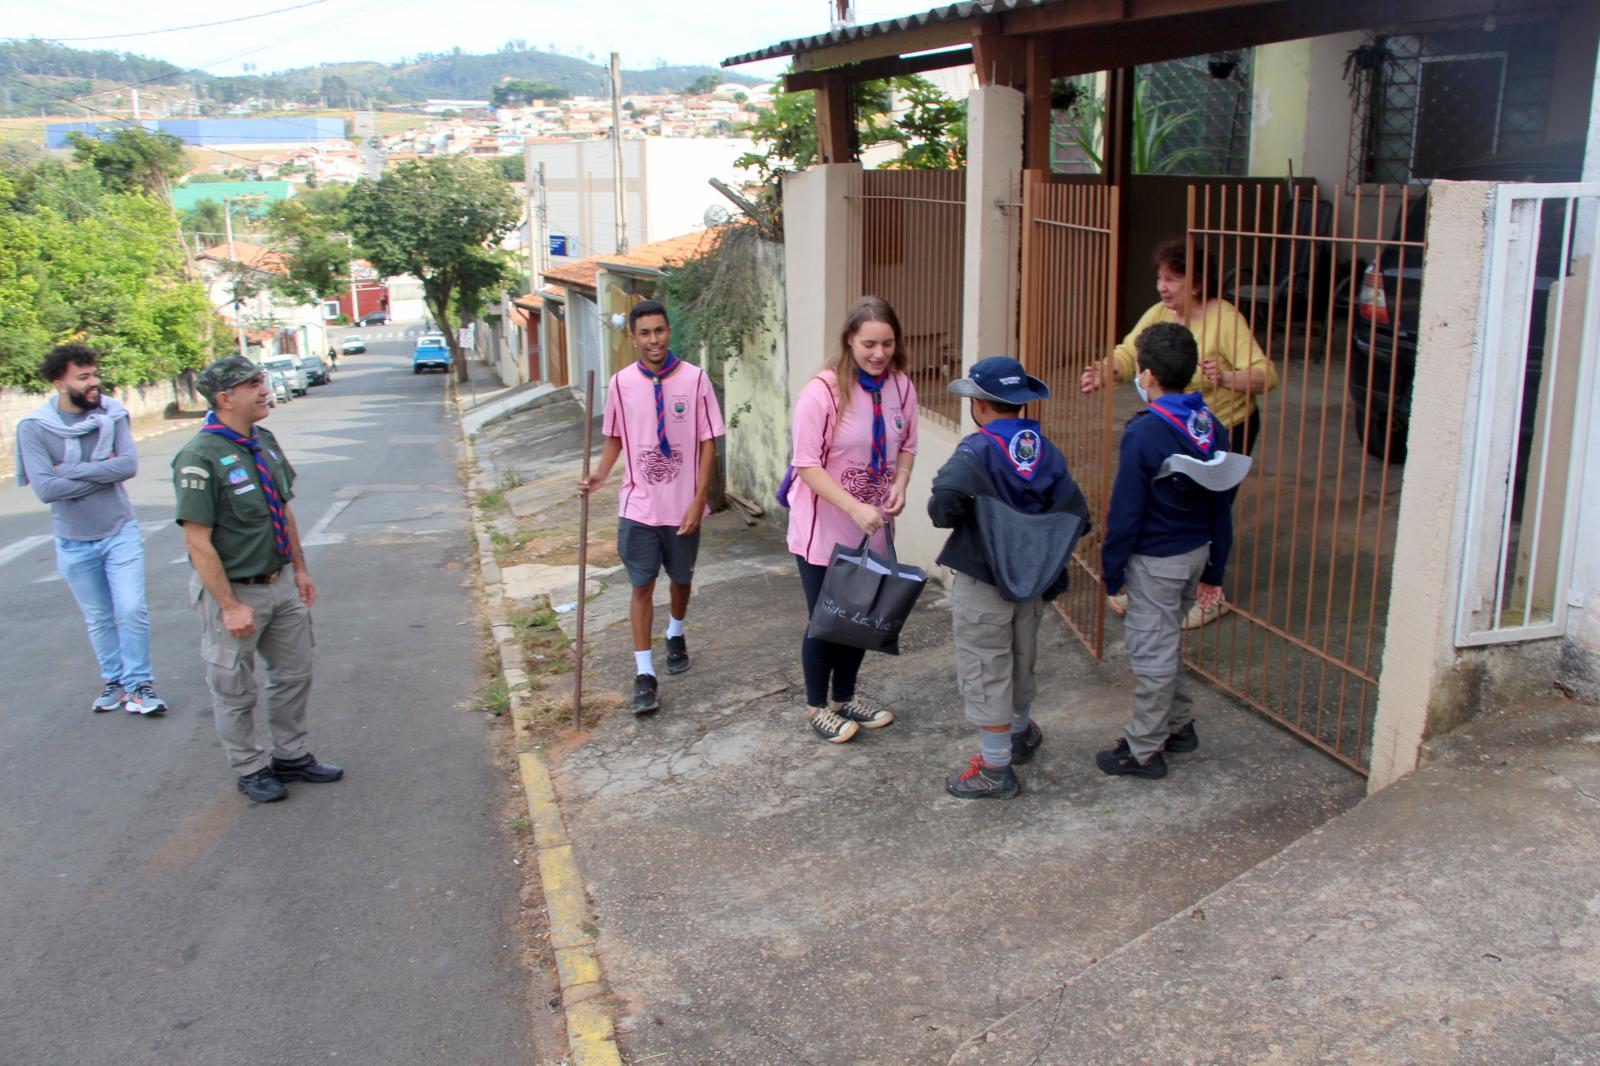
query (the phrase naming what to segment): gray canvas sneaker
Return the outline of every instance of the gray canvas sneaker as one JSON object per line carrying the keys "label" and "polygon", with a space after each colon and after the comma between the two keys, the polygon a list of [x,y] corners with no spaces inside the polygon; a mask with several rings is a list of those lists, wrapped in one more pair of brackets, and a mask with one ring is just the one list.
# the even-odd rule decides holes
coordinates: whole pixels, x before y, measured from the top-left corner
{"label": "gray canvas sneaker", "polygon": [[105,713],[117,710],[122,707],[126,699],[126,692],[120,683],[112,681],[106,683],[102,691],[92,703],[91,710],[95,713]]}

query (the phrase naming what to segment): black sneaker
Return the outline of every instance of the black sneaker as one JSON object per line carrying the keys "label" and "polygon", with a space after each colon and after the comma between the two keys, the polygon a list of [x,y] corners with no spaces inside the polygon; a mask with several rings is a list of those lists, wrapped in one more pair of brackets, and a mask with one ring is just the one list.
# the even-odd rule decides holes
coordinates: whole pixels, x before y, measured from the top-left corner
{"label": "black sneaker", "polygon": [[974,756],[965,772],[947,778],[945,786],[948,793],[960,799],[980,799],[984,798],[1013,799],[1021,790],[1020,781],[1011,767],[996,768],[987,766],[980,755]]}
{"label": "black sneaker", "polygon": [[96,714],[114,711],[122,707],[127,697],[127,693],[120,683],[114,681],[106,683],[101,693],[91,704],[91,710]]}
{"label": "black sneaker", "polygon": [[1022,734],[1011,733],[1012,765],[1024,764],[1031,760],[1042,742],[1042,732],[1035,722],[1030,721],[1026,730]]}
{"label": "black sneaker", "polygon": [[1191,719],[1182,729],[1170,734],[1163,747],[1163,751],[1174,753],[1189,753],[1197,750],[1199,743],[1194,723]]}
{"label": "black sneaker", "polygon": [[635,679],[632,711],[636,716],[658,711],[660,707],[657,678],[650,674],[638,674]]}
{"label": "black sneaker", "polygon": [[1134,758],[1124,738],[1115,748],[1099,752],[1096,756],[1097,765],[1104,774],[1116,776],[1121,775],[1141,777],[1147,779],[1156,779],[1164,777],[1167,771],[1166,762],[1161,752],[1154,752],[1145,763],[1141,764]]}
{"label": "black sneaker", "polygon": [[677,674],[687,671],[691,665],[686,646],[686,638],[681,635],[666,638],[667,658],[667,670],[669,674]]}
{"label": "black sneaker", "polygon": [[859,728],[857,723],[842,717],[829,708],[816,709],[808,708],[810,725],[814,732],[832,743],[845,743],[854,737]]}
{"label": "black sneaker", "polygon": [[833,713],[849,721],[856,723],[863,729],[877,729],[891,724],[894,720],[894,716],[891,712],[877,707],[858,698],[853,698],[832,709]]}
{"label": "black sneaker", "polygon": [[250,799],[258,803],[276,802],[285,799],[288,793],[281,780],[273,772],[269,767],[237,778],[237,789]]}
{"label": "black sneaker", "polygon": [[308,753],[294,760],[281,760],[275,757],[271,759],[270,768],[279,778],[314,783],[324,783],[336,781],[342,778],[344,770],[336,765],[319,763],[312,754]]}

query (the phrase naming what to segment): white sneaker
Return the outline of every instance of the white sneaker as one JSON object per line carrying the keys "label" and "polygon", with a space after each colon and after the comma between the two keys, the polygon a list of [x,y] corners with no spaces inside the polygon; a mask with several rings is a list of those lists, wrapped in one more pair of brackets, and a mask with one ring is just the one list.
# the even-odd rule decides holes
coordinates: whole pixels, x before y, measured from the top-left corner
{"label": "white sneaker", "polygon": [[1230,610],[1229,604],[1224,602],[1214,607],[1204,609],[1198,604],[1193,606],[1180,627],[1184,630],[1191,630],[1200,628],[1213,622],[1220,618]]}

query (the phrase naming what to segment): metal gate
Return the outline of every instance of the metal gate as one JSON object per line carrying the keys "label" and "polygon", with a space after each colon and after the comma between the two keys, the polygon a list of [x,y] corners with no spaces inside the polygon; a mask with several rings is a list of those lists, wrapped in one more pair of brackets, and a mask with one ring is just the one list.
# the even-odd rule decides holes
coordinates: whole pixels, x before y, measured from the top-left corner
{"label": "metal gate", "polygon": [[1021,362],[1050,386],[1052,398],[1037,407],[1045,434],[1061,448],[1094,516],[1094,528],[1080,542],[1072,561],[1076,579],[1055,603],[1064,620],[1095,658],[1104,654],[1105,600],[1100,581],[1100,551],[1114,465],[1111,389],[1083,397],[1077,388],[1083,371],[1109,353],[1115,342],[1114,297],[1119,274],[1116,225],[1119,189],[1097,184],[1061,184],[1031,172],[1023,176],[1020,340]]}
{"label": "metal gate", "polygon": [[1420,296],[1425,210],[1411,190],[1318,200],[1314,190],[1286,185],[1280,188],[1191,187],[1189,195],[1189,262],[1204,262],[1222,297],[1234,302],[1278,373],[1278,389],[1257,400],[1262,420],[1251,473],[1234,503],[1235,542],[1226,582],[1231,611],[1185,634],[1185,660],[1195,671],[1360,773],[1368,767],[1390,583],[1400,483],[1398,462],[1404,460]]}
{"label": "metal gate", "polygon": [[879,296],[893,305],[901,323],[909,373],[916,385],[921,410],[954,427],[959,421],[959,399],[949,394],[946,385],[961,374],[966,180],[965,170],[866,170],[860,176],[859,208],[862,251],[859,267],[860,292]]}

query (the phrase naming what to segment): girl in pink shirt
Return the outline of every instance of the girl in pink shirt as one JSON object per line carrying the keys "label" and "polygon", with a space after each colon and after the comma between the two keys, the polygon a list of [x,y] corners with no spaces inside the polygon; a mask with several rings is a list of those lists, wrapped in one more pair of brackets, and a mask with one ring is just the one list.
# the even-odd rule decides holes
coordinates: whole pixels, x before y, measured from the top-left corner
{"label": "girl in pink shirt", "polygon": [[[796,477],[790,492],[788,546],[796,557],[807,601],[808,618],[815,605],[836,544],[856,545],[867,535],[874,550],[885,551],[890,520],[902,512],[917,445],[917,396],[908,374],[899,320],[887,301],[869,295],[854,305],[842,330],[840,352],[800,391],[793,426],[793,461]],[[805,637],[802,644],[807,710],[812,728],[831,743],[848,742],[860,728],[879,728],[893,722],[892,713],[868,704],[855,695],[856,678],[865,652],[861,649]]]}

